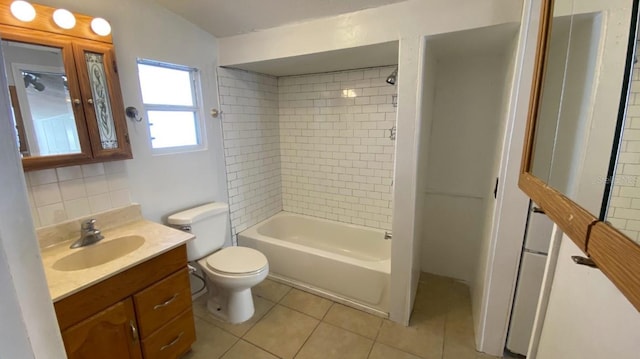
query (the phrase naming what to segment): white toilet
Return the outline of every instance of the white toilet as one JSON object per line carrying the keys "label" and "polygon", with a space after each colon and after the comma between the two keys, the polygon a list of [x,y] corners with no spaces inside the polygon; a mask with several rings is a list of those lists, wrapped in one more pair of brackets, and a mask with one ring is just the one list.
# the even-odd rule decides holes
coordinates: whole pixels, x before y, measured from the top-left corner
{"label": "white toilet", "polygon": [[265,280],[269,270],[268,262],[265,256],[255,249],[235,246],[223,248],[229,224],[229,209],[226,203],[215,202],[189,209],[172,215],[168,217],[168,223],[173,226],[192,233],[197,237],[187,244],[188,261],[196,261],[206,274],[208,291],[207,308],[212,314],[227,322],[234,323],[241,323],[251,318],[254,313],[254,306],[250,288]]}

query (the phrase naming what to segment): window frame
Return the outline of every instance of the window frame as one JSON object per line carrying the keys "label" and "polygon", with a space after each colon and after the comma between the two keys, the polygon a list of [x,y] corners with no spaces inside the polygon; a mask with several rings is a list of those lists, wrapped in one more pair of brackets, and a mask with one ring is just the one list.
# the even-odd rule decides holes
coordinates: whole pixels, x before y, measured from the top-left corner
{"label": "window frame", "polygon": [[[145,114],[144,118],[146,123],[148,144],[151,151],[152,155],[159,155],[201,151],[207,149],[206,133],[205,132],[201,81],[200,76],[200,70],[194,67],[170,63],[162,61],[141,58],[136,59],[136,68],[138,72],[138,83],[140,87],[140,92]],[[145,103],[142,94],[142,83],[140,77],[139,65],[153,66],[165,69],[171,69],[189,72],[193,104],[192,106]],[[194,119],[195,135],[197,144],[156,148],[153,147],[153,137],[151,131],[152,124],[149,119],[149,111],[169,112],[170,111],[190,113],[194,113]]]}

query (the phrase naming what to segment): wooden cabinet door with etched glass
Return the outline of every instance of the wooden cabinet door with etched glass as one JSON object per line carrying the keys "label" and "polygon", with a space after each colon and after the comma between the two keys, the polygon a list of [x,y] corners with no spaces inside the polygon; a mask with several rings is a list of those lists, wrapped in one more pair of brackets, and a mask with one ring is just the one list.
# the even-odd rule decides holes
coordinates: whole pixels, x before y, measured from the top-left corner
{"label": "wooden cabinet door with etched glass", "polygon": [[118,81],[113,45],[85,41],[81,42],[75,41],[73,45],[74,55],[77,68],[79,81],[93,156],[96,159],[112,159],[131,158],[131,150],[127,133],[120,88]]}
{"label": "wooden cabinet door with etched glass", "polygon": [[14,17],[10,10],[11,0],[0,0],[0,34],[4,66],[12,99],[13,123],[16,128],[17,148],[22,157],[23,168],[27,171],[97,162],[132,158],[111,35],[99,35],[90,29],[92,17],[75,13],[76,26],[68,30],[55,25],[52,19],[54,8],[33,4],[39,21],[23,22]]}

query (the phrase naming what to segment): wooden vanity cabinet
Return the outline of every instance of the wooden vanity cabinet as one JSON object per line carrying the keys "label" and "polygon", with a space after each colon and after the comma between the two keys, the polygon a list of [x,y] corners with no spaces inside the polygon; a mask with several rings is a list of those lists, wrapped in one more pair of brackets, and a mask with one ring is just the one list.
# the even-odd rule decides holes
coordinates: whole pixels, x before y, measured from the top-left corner
{"label": "wooden vanity cabinet", "polygon": [[191,345],[195,340],[195,330],[187,265],[186,246],[181,246],[147,261],[59,301],[54,304],[67,354],[70,359],[83,358],[119,358],[176,358],[190,350]]}
{"label": "wooden vanity cabinet", "polygon": [[126,299],[63,331],[62,335],[67,355],[69,359],[91,358],[100,359],[125,358],[142,358],[141,350],[135,328],[135,315],[132,300]]}

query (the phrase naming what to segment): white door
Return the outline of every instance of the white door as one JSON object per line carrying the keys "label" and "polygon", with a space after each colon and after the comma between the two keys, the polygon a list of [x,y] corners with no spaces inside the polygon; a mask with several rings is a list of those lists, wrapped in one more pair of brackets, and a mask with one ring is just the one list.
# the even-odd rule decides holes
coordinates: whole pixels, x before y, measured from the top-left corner
{"label": "white door", "polygon": [[599,270],[575,264],[571,259],[571,255],[584,255],[567,236],[563,236],[541,337],[537,352],[531,353],[530,358],[547,359],[640,359],[640,314],[608,279]]}
{"label": "white door", "polygon": [[520,273],[519,276],[506,346],[511,352],[519,354],[526,355],[532,331],[545,268],[547,256],[535,253],[524,252],[522,257]]}

